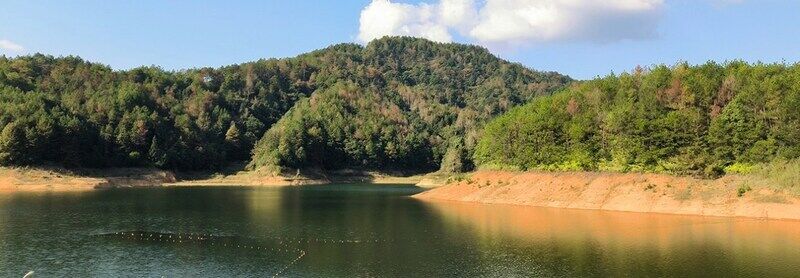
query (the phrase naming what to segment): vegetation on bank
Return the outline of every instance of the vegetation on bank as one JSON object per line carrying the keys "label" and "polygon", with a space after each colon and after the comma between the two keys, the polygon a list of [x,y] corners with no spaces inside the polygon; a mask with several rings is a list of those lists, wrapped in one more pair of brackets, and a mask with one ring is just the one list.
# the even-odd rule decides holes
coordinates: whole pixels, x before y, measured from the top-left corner
{"label": "vegetation on bank", "polygon": [[796,196],[800,196],[800,159],[786,160],[781,158],[765,163],[752,165],[747,172],[736,173],[744,175],[747,178],[745,182],[745,186],[750,187],[765,187],[780,191],[788,191]]}
{"label": "vegetation on bank", "polygon": [[[474,156],[476,163],[486,168],[563,170],[640,171],[695,175],[712,177],[727,173],[749,172],[754,169],[772,169],[761,166],[780,160],[790,160],[800,158],[800,64],[749,64],[744,62],[710,63],[694,66],[682,62],[674,67],[660,66],[583,82],[551,96],[538,98],[499,117],[487,124]],[[787,167],[795,169],[798,162],[788,161]]]}
{"label": "vegetation on bank", "polygon": [[573,84],[569,77],[550,72],[539,72],[499,59],[480,47],[455,44],[442,44],[414,38],[385,38],[366,45],[340,44],[292,58],[263,60],[218,68],[166,71],[152,66],[119,71],[74,57],[54,58],[43,54],[13,58],[0,57],[0,166],[58,165],[70,168],[103,167],[153,167],[183,171],[219,170],[249,160],[249,168],[279,172],[283,168],[311,168],[325,171],[348,168],[410,173],[440,170],[444,173],[465,172],[475,167],[527,170],[641,171],[712,177],[727,173],[769,178],[780,188],[797,185],[800,143],[800,65],[731,63],[719,64],[660,66]]}
{"label": "vegetation on bank", "polygon": [[[225,67],[167,71],[154,66],[121,71],[74,57],[56,58],[40,54],[13,58],[0,57],[0,165],[10,166],[55,164],[67,167],[111,167],[152,166],[164,169],[189,170],[220,169],[233,162],[250,160],[254,145],[260,140],[252,165],[337,167],[345,165],[382,167],[402,163],[401,167],[424,169],[433,168],[449,149],[473,146],[480,122],[537,96],[547,94],[569,82],[569,78],[555,73],[540,73],[498,59],[482,48],[455,44],[440,44],[414,38],[384,38],[363,47],[356,44],[340,44],[293,58],[264,60]],[[281,118],[282,124],[265,137],[264,132]]]}

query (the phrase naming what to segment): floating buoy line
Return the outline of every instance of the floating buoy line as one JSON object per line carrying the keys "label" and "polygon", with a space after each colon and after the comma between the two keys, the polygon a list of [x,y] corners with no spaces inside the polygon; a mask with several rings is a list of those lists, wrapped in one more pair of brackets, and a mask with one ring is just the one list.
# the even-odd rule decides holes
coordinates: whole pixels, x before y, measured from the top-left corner
{"label": "floating buoy line", "polygon": [[278,277],[307,255],[305,250],[289,245],[294,244],[310,243],[351,244],[360,244],[386,242],[385,240],[371,239],[341,239],[319,238],[292,238],[270,237],[278,245],[273,247],[257,244],[250,244],[246,243],[248,239],[232,236],[226,236],[196,233],[173,233],[142,231],[125,231],[109,233],[99,234],[97,236],[122,240],[172,244],[205,244],[211,246],[219,247],[271,252],[278,252],[288,254],[295,254],[295,257],[271,277]]}

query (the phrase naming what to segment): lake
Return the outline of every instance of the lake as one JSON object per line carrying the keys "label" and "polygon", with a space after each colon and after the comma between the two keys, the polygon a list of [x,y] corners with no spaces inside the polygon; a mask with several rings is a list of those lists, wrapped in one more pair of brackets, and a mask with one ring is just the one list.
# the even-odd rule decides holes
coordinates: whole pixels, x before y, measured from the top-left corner
{"label": "lake", "polygon": [[407,197],[423,190],[414,186],[368,185],[327,185],[315,186],[263,188],[229,187],[188,187],[125,189],[62,193],[21,193],[0,195],[0,277],[20,277],[32,269],[37,277],[271,277],[275,275],[289,277],[609,277],[677,276],[686,277],[790,277],[800,275],[800,222],[729,218],[700,217],[422,201]]}

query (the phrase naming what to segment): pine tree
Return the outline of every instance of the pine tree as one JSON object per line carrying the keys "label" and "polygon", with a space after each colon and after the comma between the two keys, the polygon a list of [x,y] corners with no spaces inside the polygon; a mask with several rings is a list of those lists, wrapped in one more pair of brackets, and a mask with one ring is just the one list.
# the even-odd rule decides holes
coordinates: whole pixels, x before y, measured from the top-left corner
{"label": "pine tree", "polygon": [[166,155],[164,151],[160,147],[156,136],[154,136],[151,141],[150,147],[148,153],[148,157],[155,167],[163,167],[166,163]]}
{"label": "pine tree", "polygon": [[11,122],[5,126],[0,133],[0,165],[7,165],[25,163],[25,152],[26,148],[25,143],[26,139],[25,134],[24,127],[20,126],[15,122]]}

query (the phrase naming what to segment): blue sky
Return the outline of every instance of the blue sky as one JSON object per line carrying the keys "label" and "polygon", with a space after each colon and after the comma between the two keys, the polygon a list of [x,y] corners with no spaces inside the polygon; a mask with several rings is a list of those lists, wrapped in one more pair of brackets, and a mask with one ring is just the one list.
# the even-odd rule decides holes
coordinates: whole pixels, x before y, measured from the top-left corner
{"label": "blue sky", "polygon": [[405,1],[396,0],[308,1],[265,0],[257,1],[109,1],[30,1],[5,0],[0,9],[0,53],[11,56],[38,52],[55,55],[77,55],[91,61],[107,64],[116,69],[126,69],[142,65],[156,65],[169,69],[224,65],[274,57],[288,57],[337,43],[348,42],[364,43],[374,37],[385,35],[411,35],[442,41],[451,41],[484,45],[497,55],[534,69],[558,71],[581,79],[629,70],[637,65],[670,64],[683,60],[695,63],[736,59],[771,62],[797,62],[800,58],[800,1],[745,0],[449,0]]}

